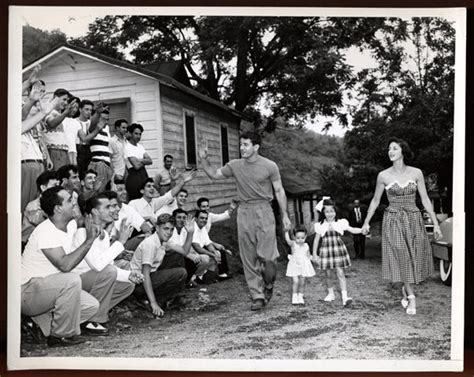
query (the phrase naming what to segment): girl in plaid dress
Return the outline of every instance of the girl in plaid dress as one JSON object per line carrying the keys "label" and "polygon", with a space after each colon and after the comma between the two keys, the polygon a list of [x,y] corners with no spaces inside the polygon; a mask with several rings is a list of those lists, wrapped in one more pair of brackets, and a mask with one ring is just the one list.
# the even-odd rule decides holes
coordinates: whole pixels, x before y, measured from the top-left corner
{"label": "girl in plaid dress", "polygon": [[416,305],[413,285],[421,282],[434,272],[431,246],[424,225],[421,212],[415,204],[416,192],[418,192],[424,207],[433,222],[435,240],[442,237],[437,219],[426,191],[423,174],[420,169],[405,165],[405,158],[412,159],[412,154],[408,145],[404,140],[392,139],[388,145],[388,156],[392,163],[391,167],[379,173],[374,196],[369,207],[366,219],[362,228],[364,234],[368,233],[370,220],[379,204],[382,194],[385,190],[390,204],[385,210],[382,225],[382,277],[393,282],[403,282],[401,303],[407,314],[416,315]]}
{"label": "girl in plaid dress", "polygon": [[[362,232],[361,228],[355,228],[351,227],[346,219],[341,219],[337,220],[334,202],[330,200],[324,200],[322,210],[322,216],[320,222],[315,224],[314,228],[316,233],[313,244],[313,259],[319,266],[319,268],[325,270],[328,293],[324,300],[328,302],[335,300],[334,289],[332,285],[332,271],[335,270],[338,278],[341,291],[343,306],[347,306],[352,302],[352,298],[347,296],[347,286],[344,269],[351,265],[349,254],[341,237],[344,233],[344,231],[348,231],[353,234],[359,234]],[[317,255],[318,245],[321,240],[321,246],[319,250],[319,256]]]}

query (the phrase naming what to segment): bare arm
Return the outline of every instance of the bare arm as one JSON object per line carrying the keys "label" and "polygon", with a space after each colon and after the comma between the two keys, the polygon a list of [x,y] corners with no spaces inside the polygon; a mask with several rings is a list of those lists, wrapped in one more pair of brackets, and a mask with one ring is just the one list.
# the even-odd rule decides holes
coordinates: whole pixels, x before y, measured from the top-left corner
{"label": "bare arm", "polygon": [[382,174],[383,173],[379,173],[377,177],[376,186],[375,192],[368,209],[366,218],[362,227],[362,233],[364,233],[368,232],[369,226],[370,221],[376,210],[380,202],[381,197],[385,188],[385,185],[383,181]]}
{"label": "bare arm", "polygon": [[285,192],[282,185],[281,179],[272,182],[273,187],[275,192],[275,195],[279,205],[282,215],[282,220],[284,228],[285,229],[290,229],[291,227],[291,222],[290,222],[287,210],[287,200]]}
{"label": "bare arm", "polygon": [[75,268],[83,259],[90,249],[94,240],[94,239],[87,238],[83,243],[70,254],[65,254],[63,247],[44,249],[41,250],[47,258],[56,268],[62,272],[69,272]]}
{"label": "bare arm", "polygon": [[143,165],[151,165],[153,162],[151,158],[148,154],[149,153],[144,153],[143,157],[141,162],[142,162]]}
{"label": "bare arm", "polygon": [[181,178],[177,181],[175,186],[170,190],[172,197],[175,197],[179,192],[184,185],[186,183],[192,180],[196,176],[197,170],[191,170],[193,171],[188,171],[183,174]]}
{"label": "bare arm", "polygon": [[163,309],[158,305],[154,292],[150,276],[151,272],[151,266],[145,263],[142,267],[142,273],[144,278],[143,285],[153,313],[156,316],[162,316],[164,313]]}
{"label": "bare arm", "polygon": [[198,151],[198,155],[199,155],[204,172],[212,179],[218,180],[227,178],[222,173],[220,168],[218,169],[217,169],[209,164],[211,163],[208,161],[208,148],[207,141],[203,139],[201,139],[201,144]]}
{"label": "bare arm", "polygon": [[286,243],[291,247],[291,246],[293,242],[290,237],[289,235],[289,231],[287,230],[285,230],[284,234]]}
{"label": "bare arm", "polygon": [[416,169],[416,179],[418,191],[424,208],[429,215],[434,225],[434,229],[433,229],[436,239],[440,239],[442,236],[439,225],[438,220],[432,206],[432,204],[428,196],[424,179],[424,177],[420,169]]}
{"label": "bare arm", "polygon": [[215,258],[215,253],[214,253],[210,251],[205,247],[201,247],[198,243],[194,242],[192,242],[192,246],[195,251],[199,254],[204,254],[210,256],[211,258]]}
{"label": "bare arm", "polygon": [[141,160],[136,157],[128,157],[128,159],[132,166],[135,170],[138,170],[144,166],[144,165],[141,161]]}
{"label": "bare arm", "polygon": [[313,258],[316,258],[317,256],[317,251],[320,239],[320,234],[316,232],[315,237],[313,242],[312,253]]}
{"label": "bare arm", "polygon": [[348,226],[347,231],[353,234],[361,234],[362,232],[362,228],[357,228]]}

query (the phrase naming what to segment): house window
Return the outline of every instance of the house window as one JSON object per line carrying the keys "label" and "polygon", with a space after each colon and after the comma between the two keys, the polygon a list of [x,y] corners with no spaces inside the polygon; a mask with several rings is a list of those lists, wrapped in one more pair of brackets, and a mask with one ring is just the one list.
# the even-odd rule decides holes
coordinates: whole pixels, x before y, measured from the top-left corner
{"label": "house window", "polygon": [[229,163],[229,155],[228,134],[228,130],[226,125],[221,124],[220,128],[221,134],[221,147],[222,165],[225,165],[228,161]]}
{"label": "house window", "polygon": [[184,121],[185,125],[185,142],[186,162],[186,166],[195,167],[197,162],[196,153],[196,142],[195,123],[194,114],[185,111],[185,117]]}

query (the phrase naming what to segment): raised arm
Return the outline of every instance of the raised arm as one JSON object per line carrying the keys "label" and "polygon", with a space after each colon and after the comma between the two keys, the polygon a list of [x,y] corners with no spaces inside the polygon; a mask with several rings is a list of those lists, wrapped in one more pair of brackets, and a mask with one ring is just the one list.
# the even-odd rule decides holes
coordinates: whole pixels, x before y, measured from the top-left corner
{"label": "raised arm", "polygon": [[368,209],[366,218],[362,227],[362,232],[363,234],[367,234],[369,230],[370,226],[369,225],[370,221],[376,210],[380,202],[381,197],[383,193],[385,186],[384,181],[383,183],[382,173],[379,173],[377,177],[376,186],[375,192]]}
{"label": "raised arm", "polygon": [[220,168],[218,169],[210,165],[210,163],[208,159],[208,147],[207,140],[203,139],[201,139],[201,143],[198,152],[204,172],[212,179],[218,180],[228,178],[223,175],[221,170]]}
{"label": "raised arm", "polygon": [[424,177],[422,172],[420,169],[416,169],[416,179],[418,191],[424,208],[429,215],[434,225],[433,231],[434,233],[435,239],[441,239],[442,235],[436,215],[433,209],[432,204],[428,196],[425,183]]}
{"label": "raised arm", "polygon": [[77,109],[77,104],[76,100],[73,100],[73,101],[67,104],[65,109],[62,113],[55,117],[48,117],[45,122],[45,126],[48,130],[52,130],[59,126],[63,121],[66,117],[69,117],[74,114],[76,107]]}
{"label": "raised arm", "polygon": [[287,208],[287,200],[285,192],[282,185],[281,179],[272,182],[273,187],[275,192],[275,195],[279,205],[282,215],[282,220],[284,228],[285,229],[290,229],[291,227],[291,223],[288,215]]}
{"label": "raised arm", "polygon": [[53,109],[59,102],[59,97],[49,101],[44,102],[40,102],[40,109],[37,113],[26,119],[22,121],[22,127],[21,132],[23,133],[27,132],[33,128],[50,113]]}

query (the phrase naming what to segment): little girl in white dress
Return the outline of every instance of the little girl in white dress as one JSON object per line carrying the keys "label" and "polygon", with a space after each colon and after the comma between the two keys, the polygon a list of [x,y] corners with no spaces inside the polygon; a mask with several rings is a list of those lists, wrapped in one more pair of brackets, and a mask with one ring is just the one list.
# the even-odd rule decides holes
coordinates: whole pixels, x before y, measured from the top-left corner
{"label": "little girl in white dress", "polygon": [[292,304],[297,305],[299,304],[304,305],[304,287],[305,277],[310,277],[315,275],[315,271],[312,265],[310,256],[309,245],[305,242],[307,233],[305,229],[295,229],[295,239],[291,240],[287,229],[285,232],[285,239],[287,243],[291,248],[291,252],[288,256],[289,261],[287,267],[286,276],[292,277],[293,281],[292,290]]}

